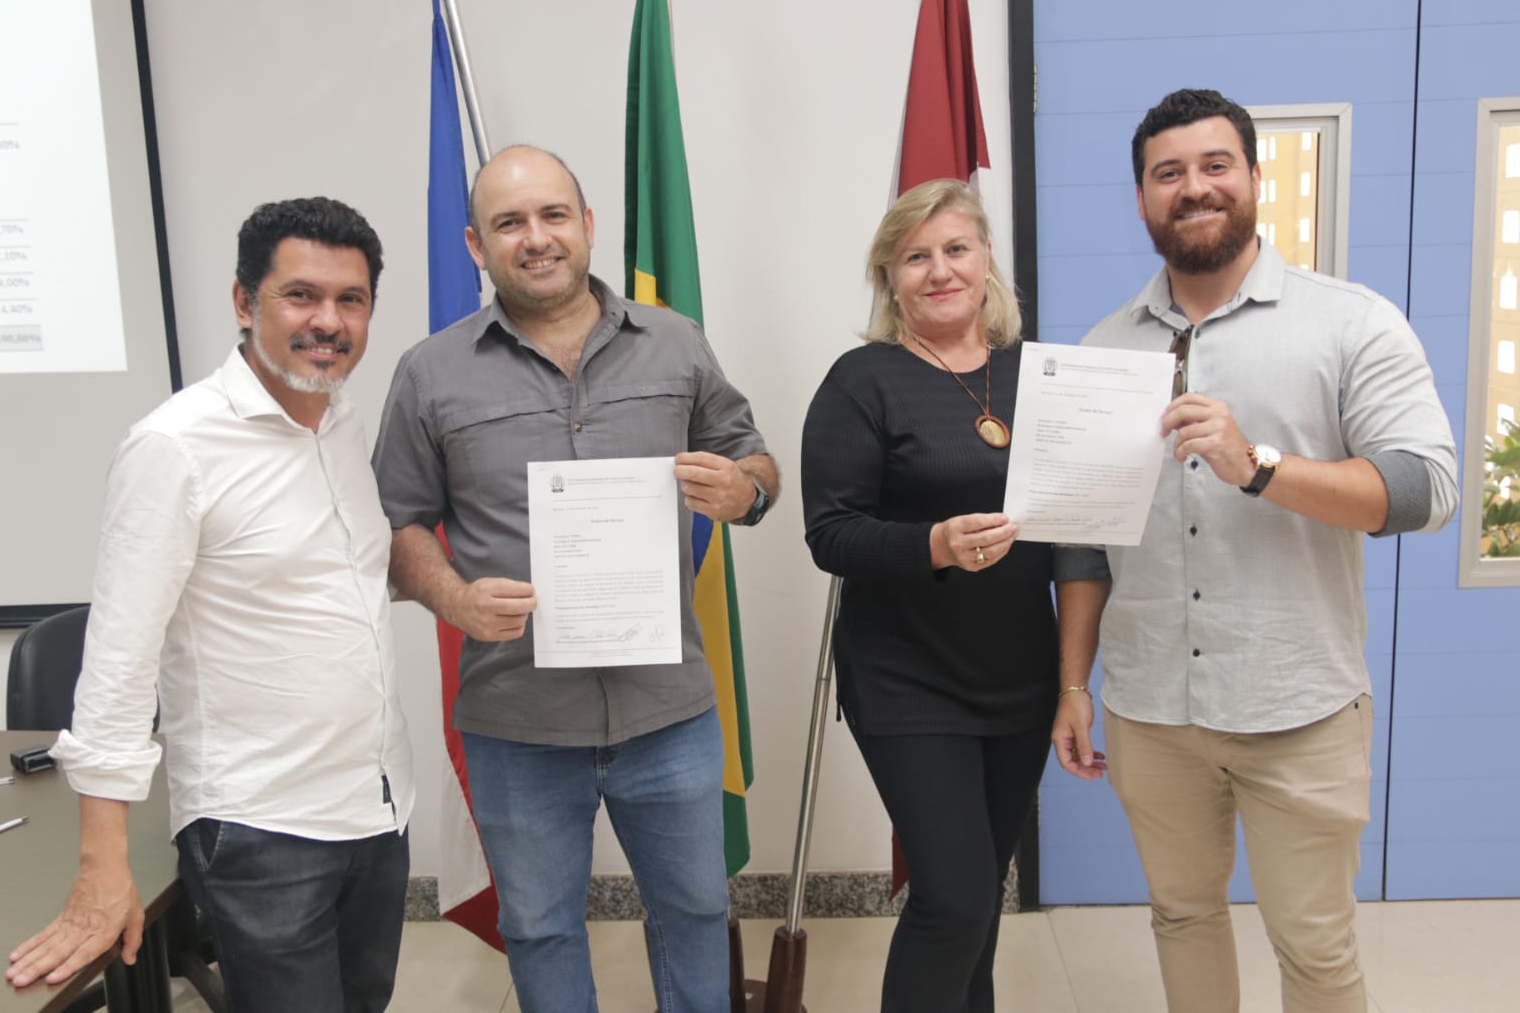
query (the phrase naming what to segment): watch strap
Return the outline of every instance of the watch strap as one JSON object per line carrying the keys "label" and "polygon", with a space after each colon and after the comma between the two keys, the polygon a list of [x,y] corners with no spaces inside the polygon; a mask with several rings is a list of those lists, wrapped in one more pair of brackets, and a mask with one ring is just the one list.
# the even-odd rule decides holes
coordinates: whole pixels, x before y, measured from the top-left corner
{"label": "watch strap", "polygon": [[1278,463],[1267,464],[1257,455],[1255,445],[1248,444],[1247,452],[1251,462],[1257,469],[1252,479],[1247,485],[1239,487],[1244,494],[1255,497],[1260,495],[1275,474],[1278,467]]}
{"label": "watch strap", "polygon": [[749,509],[743,517],[733,522],[742,526],[752,526],[758,524],[768,511],[771,504],[770,496],[759,482],[751,476],[756,490],[756,496]]}

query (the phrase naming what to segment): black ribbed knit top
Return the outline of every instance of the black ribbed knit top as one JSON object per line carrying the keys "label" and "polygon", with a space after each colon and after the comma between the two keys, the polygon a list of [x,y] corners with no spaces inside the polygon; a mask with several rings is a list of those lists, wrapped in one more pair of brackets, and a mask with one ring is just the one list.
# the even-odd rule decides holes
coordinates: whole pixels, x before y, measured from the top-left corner
{"label": "black ribbed knit top", "polygon": [[[807,542],[818,567],[845,578],[834,642],[840,704],[864,734],[1005,734],[1050,721],[1057,687],[1057,635],[1051,597],[1052,547],[1016,541],[1008,555],[981,572],[931,568],[929,534],[934,523],[960,514],[1001,511],[1010,451],[990,447],[979,438],[973,424],[980,411],[951,376],[900,346],[872,343],[846,353],[835,362],[811,402],[803,431],[801,480]],[[992,352],[992,412],[1012,426],[1020,357],[1016,348]],[[986,374],[982,369],[958,375],[979,398],[984,394]]]}

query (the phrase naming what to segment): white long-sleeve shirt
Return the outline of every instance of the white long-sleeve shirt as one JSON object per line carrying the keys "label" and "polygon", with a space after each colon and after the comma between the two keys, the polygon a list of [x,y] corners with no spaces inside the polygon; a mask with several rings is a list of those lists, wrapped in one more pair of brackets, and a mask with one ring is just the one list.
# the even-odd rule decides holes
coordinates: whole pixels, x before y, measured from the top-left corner
{"label": "white long-sleeve shirt", "polygon": [[411,754],[397,691],[386,578],[391,534],[369,465],[361,422],[343,394],[335,396],[315,433],[290,419],[235,350],[215,374],[177,394],[132,428],[111,464],[84,659],[71,727],[52,748],[77,792],[115,800],[144,799],[161,750],[149,736],[156,703],[167,742],[172,834],[203,816],[320,840],[352,839],[405,828],[414,800]]}

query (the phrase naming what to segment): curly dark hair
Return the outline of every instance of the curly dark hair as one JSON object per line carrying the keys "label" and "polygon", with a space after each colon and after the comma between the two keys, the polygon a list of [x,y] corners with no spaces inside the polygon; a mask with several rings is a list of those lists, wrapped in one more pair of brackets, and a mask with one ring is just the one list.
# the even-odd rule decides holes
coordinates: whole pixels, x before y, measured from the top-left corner
{"label": "curly dark hair", "polygon": [[241,226],[238,235],[236,279],[255,303],[260,285],[271,269],[275,250],[281,241],[287,238],[307,239],[330,247],[359,249],[368,263],[370,295],[373,303],[383,263],[380,238],[364,217],[350,206],[334,199],[319,196],[265,203],[258,206]]}
{"label": "curly dark hair", "polygon": [[1141,186],[1144,172],[1144,149],[1147,141],[1163,131],[1217,116],[1225,117],[1234,125],[1241,140],[1248,169],[1254,170],[1257,163],[1255,127],[1248,112],[1241,106],[1212,89],[1181,89],[1168,95],[1148,111],[1135,131],[1132,141],[1132,159],[1135,184]]}

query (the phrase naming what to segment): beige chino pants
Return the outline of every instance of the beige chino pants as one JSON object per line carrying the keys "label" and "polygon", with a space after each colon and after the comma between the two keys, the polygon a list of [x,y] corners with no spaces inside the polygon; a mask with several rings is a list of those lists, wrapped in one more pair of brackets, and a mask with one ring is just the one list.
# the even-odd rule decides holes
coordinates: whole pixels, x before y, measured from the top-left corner
{"label": "beige chino pants", "polygon": [[1236,812],[1240,815],[1258,906],[1279,961],[1284,1013],[1366,1013],[1366,997],[1354,938],[1355,904],[1353,881],[1358,868],[1360,832],[1368,821],[1372,716],[1371,700],[1366,694],[1333,715],[1308,726],[1283,732],[1243,734],[1132,721],[1106,711],[1105,737],[1112,782],[1128,816],[1149,884],[1153,927],[1170,1013],[1236,1013],[1239,1008],[1238,968],[1226,889],[1234,866]]}

